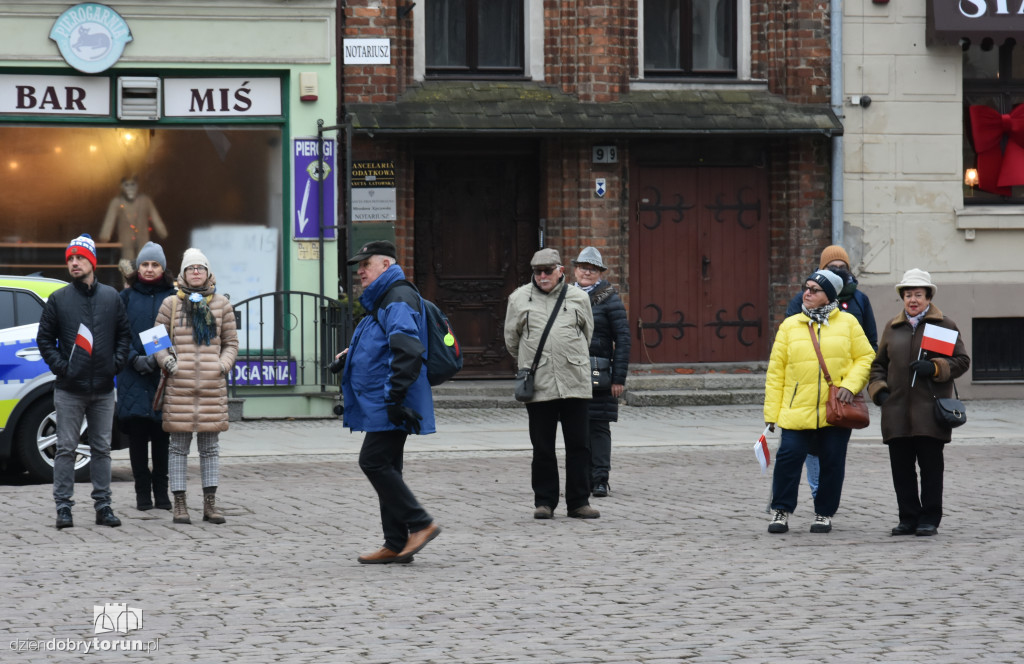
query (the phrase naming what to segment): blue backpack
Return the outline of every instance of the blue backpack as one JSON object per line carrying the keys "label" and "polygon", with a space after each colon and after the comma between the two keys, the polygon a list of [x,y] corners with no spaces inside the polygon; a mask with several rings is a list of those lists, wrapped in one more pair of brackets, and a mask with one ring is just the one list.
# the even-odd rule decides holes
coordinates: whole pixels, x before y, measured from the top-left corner
{"label": "blue backpack", "polygon": [[415,285],[406,280],[399,280],[390,285],[383,295],[378,300],[372,314],[375,321],[380,325],[377,312],[391,290],[400,285],[408,285],[419,295],[426,321],[426,331],[427,337],[425,344],[427,351],[426,363],[428,383],[432,386],[437,386],[451,379],[463,366],[463,355],[448,318],[434,303],[422,297]]}

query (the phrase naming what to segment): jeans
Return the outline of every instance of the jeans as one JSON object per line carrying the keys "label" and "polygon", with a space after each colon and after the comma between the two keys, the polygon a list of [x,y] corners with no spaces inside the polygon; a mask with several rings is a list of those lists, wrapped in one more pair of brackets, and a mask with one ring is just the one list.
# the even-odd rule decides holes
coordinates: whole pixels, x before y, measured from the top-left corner
{"label": "jeans", "polygon": [[820,462],[817,456],[813,454],[808,454],[805,463],[808,485],[811,492],[812,498],[816,496],[817,490],[819,484],[820,470]]}
{"label": "jeans", "polygon": [[821,467],[820,482],[814,501],[815,513],[824,516],[832,517],[839,507],[845,474],[845,460],[851,429],[829,426],[820,429],[798,430],[782,429],[773,478],[773,498],[771,508],[784,510],[791,513],[795,511],[803,465],[809,448],[816,447]]}
{"label": "jeans", "polygon": [[529,429],[533,451],[531,470],[531,479],[535,497],[535,507],[546,506],[554,509],[559,503],[559,475],[555,449],[557,426],[561,422],[566,454],[566,478],[565,495],[567,507],[570,511],[589,504],[591,475],[590,466],[591,460],[588,439],[589,399],[557,399],[526,404],[529,417]]}
{"label": "jeans", "polygon": [[[915,436],[906,438],[898,438],[887,441],[893,480],[898,505],[900,522],[916,525],[939,525],[942,517],[942,500],[944,465],[944,442],[929,437]],[[918,493],[918,480],[915,464],[920,467],[920,493]]]}
{"label": "jeans", "polygon": [[433,519],[420,505],[402,477],[404,446],[408,435],[404,430],[366,432],[359,457],[359,465],[377,493],[380,507],[381,519],[385,540],[384,546],[397,553],[404,549],[409,533],[418,531],[430,525]]}
{"label": "jeans", "polygon": [[593,484],[604,483],[608,482],[610,470],[610,463],[612,440],[611,442],[610,422],[605,420],[589,420],[589,430]]}
{"label": "jeans", "polygon": [[104,393],[75,393],[55,388],[53,399],[56,413],[57,449],[54,461],[54,483],[53,494],[57,509],[74,506],[72,498],[74,490],[75,459],[80,440],[83,417],[88,425],[88,442],[91,452],[89,467],[93,490],[91,495],[96,511],[111,504],[111,463],[110,458],[112,426],[115,407],[115,396],[114,389]]}

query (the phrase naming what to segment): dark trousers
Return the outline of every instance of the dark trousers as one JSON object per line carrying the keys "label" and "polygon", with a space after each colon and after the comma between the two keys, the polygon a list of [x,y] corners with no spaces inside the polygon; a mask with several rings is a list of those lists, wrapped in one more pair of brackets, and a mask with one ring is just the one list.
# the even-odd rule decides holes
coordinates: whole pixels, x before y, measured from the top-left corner
{"label": "dark trousers", "polygon": [[[168,483],[169,433],[164,431],[161,422],[145,418],[129,418],[121,421],[121,425],[125,428],[128,436],[131,466],[135,483],[135,490],[140,503],[146,504],[151,502],[150,497],[154,494],[159,498],[167,499]],[[150,442],[152,446],[152,471],[149,465],[150,453]]]}
{"label": "dark trousers", "polygon": [[814,502],[815,514],[832,517],[839,507],[845,475],[845,460],[851,429],[829,426],[819,429],[799,430],[781,429],[780,448],[776,454],[773,484],[772,509],[781,509],[791,513],[795,511],[803,466],[809,450],[816,452],[820,462],[820,479]]}
{"label": "dark trousers", "polygon": [[531,474],[532,485],[535,495],[535,506],[547,506],[553,509],[559,504],[559,475],[555,449],[557,425],[561,423],[566,453],[566,478],[565,493],[567,508],[573,510],[588,504],[590,492],[590,452],[588,441],[589,399],[557,399],[556,400],[528,403],[529,429],[533,451]]}
{"label": "dark trousers", "polygon": [[[944,445],[941,441],[928,437],[916,437],[898,438],[887,441],[888,445],[894,487],[897,499],[900,522],[918,525],[939,525],[942,515],[942,499],[944,464],[943,450]],[[918,492],[918,482],[915,464],[920,467],[920,492]]]}
{"label": "dark trousers", "polygon": [[604,483],[608,482],[610,472],[611,444],[610,422],[605,420],[590,420],[589,422],[589,441],[591,452],[591,460],[593,484]]}
{"label": "dark trousers", "polygon": [[392,430],[366,433],[359,456],[359,465],[377,493],[386,548],[399,553],[404,547],[410,532],[416,532],[430,525],[433,519],[420,505],[404,481],[402,474],[404,447],[408,434],[404,431]]}

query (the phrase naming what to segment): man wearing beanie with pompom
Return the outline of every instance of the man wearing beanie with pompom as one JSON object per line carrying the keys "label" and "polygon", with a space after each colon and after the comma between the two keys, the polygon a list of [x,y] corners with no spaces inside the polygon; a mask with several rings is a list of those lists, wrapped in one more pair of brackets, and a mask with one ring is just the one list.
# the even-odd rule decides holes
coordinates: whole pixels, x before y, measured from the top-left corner
{"label": "man wearing beanie with pompom", "polygon": [[130,328],[124,307],[116,290],[96,281],[96,246],[90,235],[83,234],[71,241],[66,251],[66,261],[72,283],[54,292],[48,299],[40,319],[37,342],[44,360],[56,376],[53,400],[57,416],[57,451],[54,460],[54,498],[57,510],[56,528],[61,529],[73,526],[72,514],[76,450],[79,444],[83,419],[88,422],[91,458],[89,467],[97,525],[114,527],[122,525],[111,509],[111,432],[115,405],[114,378],[126,364],[130,347]]}

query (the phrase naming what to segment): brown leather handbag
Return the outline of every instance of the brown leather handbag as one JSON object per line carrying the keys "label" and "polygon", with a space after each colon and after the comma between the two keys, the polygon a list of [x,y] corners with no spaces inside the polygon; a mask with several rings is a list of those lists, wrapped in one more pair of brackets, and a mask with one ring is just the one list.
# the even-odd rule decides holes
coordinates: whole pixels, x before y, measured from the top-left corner
{"label": "brown leather handbag", "polygon": [[859,429],[867,427],[870,421],[867,405],[862,393],[856,394],[852,403],[845,403],[839,400],[837,395],[840,388],[833,384],[821,352],[817,336],[813,331],[813,321],[808,324],[809,331],[818,359],[821,368],[829,387],[828,399],[826,405],[826,420],[830,425],[853,429]]}

